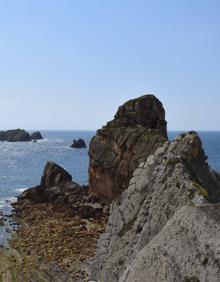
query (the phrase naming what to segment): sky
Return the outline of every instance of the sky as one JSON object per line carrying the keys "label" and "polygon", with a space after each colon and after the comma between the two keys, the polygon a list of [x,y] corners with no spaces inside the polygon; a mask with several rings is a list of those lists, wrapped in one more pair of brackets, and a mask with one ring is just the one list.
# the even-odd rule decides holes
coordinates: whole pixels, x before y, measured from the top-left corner
{"label": "sky", "polygon": [[33,129],[94,130],[99,128],[112,118],[120,105],[130,99],[149,93],[156,95],[164,105],[169,130],[220,130],[220,0],[109,0],[8,0],[0,0],[0,129],[20,128]]}

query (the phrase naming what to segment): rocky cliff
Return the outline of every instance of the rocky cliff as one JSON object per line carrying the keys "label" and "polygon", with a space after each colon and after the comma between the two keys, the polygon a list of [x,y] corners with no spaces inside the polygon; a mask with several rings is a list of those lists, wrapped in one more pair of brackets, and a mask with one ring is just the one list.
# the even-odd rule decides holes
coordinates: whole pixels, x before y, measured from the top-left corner
{"label": "rocky cliff", "polygon": [[165,112],[161,103],[154,95],[146,95],[136,99],[130,100],[120,107],[117,112],[114,119],[101,129],[97,131],[96,135],[91,141],[89,149],[90,164],[89,165],[89,183],[91,192],[99,193],[110,198],[114,198],[122,192],[126,188],[131,177],[134,171],[142,161],[143,161],[167,140],[167,134],[165,116]]}
{"label": "rocky cliff", "polygon": [[140,282],[181,281],[185,282],[220,281],[220,236],[220,188],[219,175],[209,167],[202,146],[201,140],[195,132],[179,135],[173,142],[167,141],[152,154],[135,170],[128,187],[111,205],[110,215],[105,233],[99,238],[96,258],[92,264],[92,272],[91,277],[94,281],[117,282],[129,282],[133,281]]}

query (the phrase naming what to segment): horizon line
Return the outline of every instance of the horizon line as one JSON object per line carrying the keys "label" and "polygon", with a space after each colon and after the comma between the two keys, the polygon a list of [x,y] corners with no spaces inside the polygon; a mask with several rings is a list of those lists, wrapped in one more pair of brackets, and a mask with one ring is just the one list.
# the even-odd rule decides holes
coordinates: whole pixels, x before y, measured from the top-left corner
{"label": "horizon line", "polygon": [[[38,129],[25,129],[21,127],[16,127],[18,128],[4,129],[0,129],[0,131],[14,130],[17,129],[23,129],[27,131],[93,131],[93,132],[98,130],[101,128],[95,129],[58,129],[60,128],[54,129],[47,129],[49,128],[42,129],[44,128]],[[220,132],[220,129],[167,129],[168,133],[169,131],[178,132],[187,132],[191,131],[208,132]]]}

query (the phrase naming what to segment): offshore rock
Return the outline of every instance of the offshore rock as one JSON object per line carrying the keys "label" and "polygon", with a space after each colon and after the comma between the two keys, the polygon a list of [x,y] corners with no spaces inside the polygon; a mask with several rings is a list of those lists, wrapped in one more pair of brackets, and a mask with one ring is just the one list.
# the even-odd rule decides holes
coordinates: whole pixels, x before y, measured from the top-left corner
{"label": "offshore rock", "polygon": [[165,117],[165,112],[161,103],[154,95],[147,95],[131,100],[119,107],[114,119],[101,129],[97,131],[96,136],[91,140],[89,148],[89,155],[90,159],[89,168],[89,185],[90,191],[101,194],[111,199],[117,197],[126,188],[133,173],[140,163],[146,160],[149,155],[151,154],[167,140],[167,131]]}
{"label": "offshore rock", "polygon": [[0,131],[0,141],[17,142],[30,141],[30,134],[24,130],[22,129],[12,129],[14,130]]}
{"label": "offshore rock", "polygon": [[210,281],[215,282],[220,281],[219,263],[220,259],[220,182],[219,175],[209,167],[202,146],[201,140],[195,132],[180,135],[172,142],[167,141],[142,163],[135,171],[127,189],[116,199],[111,204],[110,215],[105,233],[101,235],[98,244],[96,256],[92,263],[85,265],[92,281],[121,282],[128,282],[132,281],[141,282],[145,281],[150,282],[174,281],[187,282],[192,281],[203,282]]}
{"label": "offshore rock", "polygon": [[40,131],[35,131],[37,132],[34,132],[30,135],[30,139],[33,140],[38,140],[43,139],[42,134],[41,135]]}
{"label": "offshore rock", "polygon": [[86,148],[86,144],[84,140],[81,138],[77,139],[79,140],[73,140],[73,144],[69,147],[76,148]]}

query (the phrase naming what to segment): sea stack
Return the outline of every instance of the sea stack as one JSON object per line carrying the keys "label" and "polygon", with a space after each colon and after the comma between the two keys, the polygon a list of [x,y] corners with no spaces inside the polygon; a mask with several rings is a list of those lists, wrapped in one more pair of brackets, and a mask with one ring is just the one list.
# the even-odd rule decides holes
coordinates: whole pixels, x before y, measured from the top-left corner
{"label": "sea stack", "polygon": [[86,144],[85,141],[81,138],[77,139],[79,140],[73,140],[73,144],[69,147],[80,149],[81,148],[86,148]]}
{"label": "sea stack", "polygon": [[102,129],[98,130],[96,135],[91,141],[89,148],[89,156],[90,160],[89,167],[89,184],[91,192],[99,193],[107,197],[112,199],[121,194],[123,190],[125,190],[134,171],[142,161],[143,161],[167,140],[167,124],[165,118],[165,112],[162,104],[154,95],[145,95],[127,102],[119,108],[113,120],[109,122]]}

